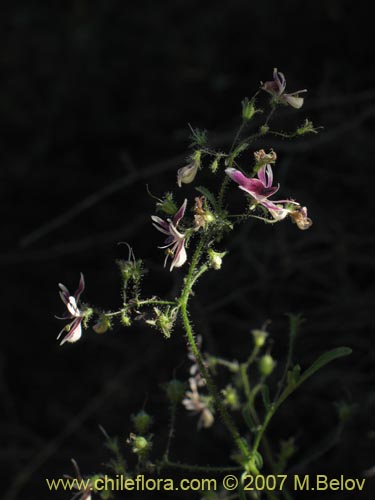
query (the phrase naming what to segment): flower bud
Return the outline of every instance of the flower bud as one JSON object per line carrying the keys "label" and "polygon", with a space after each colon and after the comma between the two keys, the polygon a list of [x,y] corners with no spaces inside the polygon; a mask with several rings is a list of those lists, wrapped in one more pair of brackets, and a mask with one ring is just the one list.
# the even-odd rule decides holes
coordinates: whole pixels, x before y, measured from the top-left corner
{"label": "flower bud", "polygon": [[262,375],[266,377],[270,375],[273,371],[276,365],[276,363],[270,354],[264,354],[260,359],[258,365],[259,370],[261,374]]}
{"label": "flower bud", "polygon": [[159,201],[156,205],[157,210],[158,210],[168,215],[172,216],[177,212],[178,208],[173,199],[173,194],[171,193],[166,193],[163,199],[159,200]]}
{"label": "flower bud", "polygon": [[258,112],[255,107],[254,99],[248,100],[250,99],[246,98],[242,101],[242,117],[243,121],[247,122],[251,120],[254,115]]}
{"label": "flower bud", "polygon": [[232,386],[231,385],[227,385],[227,387],[222,391],[224,398],[224,403],[228,406],[233,410],[236,410],[240,408],[240,406],[238,394],[237,390]]}
{"label": "flower bud", "polygon": [[137,454],[142,455],[140,456],[145,457],[148,453],[152,445],[151,441],[141,435],[136,435],[132,433],[131,433],[127,441],[128,444],[132,445],[132,451]]}
{"label": "flower bud", "polygon": [[212,249],[209,249],[208,251],[209,263],[211,267],[215,270],[217,270],[221,269],[222,262],[222,258],[226,255],[227,252],[223,252],[221,253],[217,252]]}
{"label": "flower bud", "polygon": [[149,430],[153,422],[153,418],[147,413],[145,411],[141,410],[136,415],[132,415],[131,418],[134,424],[136,431],[140,433],[141,434],[146,434]]}
{"label": "flower bud", "polygon": [[268,334],[266,331],[259,329],[255,329],[251,331],[251,332],[253,336],[254,344],[257,348],[261,348],[265,343],[266,340],[268,336]]}
{"label": "flower bud", "polygon": [[101,314],[93,327],[93,330],[98,334],[102,334],[106,332],[112,327],[110,317],[106,316],[105,314]]}
{"label": "flower bud", "polygon": [[121,318],[120,320],[123,326],[127,327],[131,326],[131,318],[130,318],[125,310],[124,309],[121,313]]}
{"label": "flower bud", "polygon": [[185,395],[185,384],[177,379],[173,379],[167,383],[165,387],[166,393],[168,398],[173,405],[177,405],[181,402]]}
{"label": "flower bud", "polygon": [[211,164],[210,167],[210,169],[212,173],[216,173],[218,169],[219,163],[219,162],[218,158],[215,158]]}
{"label": "flower bud", "polygon": [[185,166],[179,169],[177,173],[177,183],[180,188],[182,183],[187,184],[193,182],[199,169],[200,165],[201,152],[199,150],[194,153],[193,157],[192,162]]}

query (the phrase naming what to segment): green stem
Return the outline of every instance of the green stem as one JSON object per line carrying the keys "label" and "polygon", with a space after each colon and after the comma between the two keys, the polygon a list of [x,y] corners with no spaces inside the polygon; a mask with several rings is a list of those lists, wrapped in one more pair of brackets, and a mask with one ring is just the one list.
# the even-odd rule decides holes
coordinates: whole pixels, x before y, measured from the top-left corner
{"label": "green stem", "polygon": [[237,446],[244,458],[249,457],[249,448],[242,439],[220,396],[219,392],[210,375],[204,363],[195,339],[193,331],[189,320],[187,306],[192,287],[194,280],[194,273],[202,252],[205,241],[203,237],[198,244],[192,259],[188,274],[185,281],[185,285],[182,291],[180,299],[180,307],[181,315],[189,346],[196,360],[202,376],[206,381],[208,390],[222,418],[224,423],[231,434]]}

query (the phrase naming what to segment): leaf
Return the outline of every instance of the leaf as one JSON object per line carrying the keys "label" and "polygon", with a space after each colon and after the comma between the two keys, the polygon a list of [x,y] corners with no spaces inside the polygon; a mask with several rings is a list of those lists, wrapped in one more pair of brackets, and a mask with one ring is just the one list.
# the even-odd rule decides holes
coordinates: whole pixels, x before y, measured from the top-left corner
{"label": "leaf", "polygon": [[322,355],[306,370],[297,378],[295,377],[296,373],[296,367],[289,373],[288,384],[280,396],[276,403],[276,407],[279,407],[288,396],[292,393],[305,381],[309,378],[315,373],[322,368],[327,364],[341,357],[351,354],[352,349],[345,347],[340,347],[329,351],[328,351]]}
{"label": "leaf", "polygon": [[298,385],[301,384],[319,370],[327,364],[341,357],[346,356],[352,353],[352,349],[347,347],[341,347],[334,349],[323,354],[306,370],[302,373]]}
{"label": "leaf", "polygon": [[206,197],[206,198],[211,204],[216,211],[217,209],[217,203],[214,195],[206,188],[202,186],[198,186],[200,187],[196,187],[195,189]]}

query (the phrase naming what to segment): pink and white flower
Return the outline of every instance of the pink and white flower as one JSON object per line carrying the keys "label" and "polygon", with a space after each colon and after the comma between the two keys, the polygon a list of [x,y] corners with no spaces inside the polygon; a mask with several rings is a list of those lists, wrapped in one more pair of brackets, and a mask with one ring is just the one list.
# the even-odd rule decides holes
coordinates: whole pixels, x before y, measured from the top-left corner
{"label": "pink and white flower", "polygon": [[187,255],[185,247],[185,242],[186,236],[177,229],[178,224],[183,217],[185,213],[187,203],[187,199],[185,199],[182,205],[173,218],[166,221],[157,216],[152,216],[153,226],[159,231],[166,235],[165,245],[158,248],[164,248],[168,249],[164,264],[165,268],[168,257],[172,257],[172,263],[171,261],[170,271],[172,271],[174,267],[180,267],[187,261]]}
{"label": "pink and white flower", "polygon": [[195,378],[191,377],[189,380],[190,390],[186,392],[185,397],[182,402],[182,403],[186,409],[196,415],[199,415],[198,425],[198,429],[204,428],[208,428],[212,426],[214,422],[214,417],[212,412],[209,406],[209,398],[200,395],[198,388],[197,382]]}
{"label": "pink and white flower", "polygon": [[246,177],[242,172],[233,168],[227,168],[225,171],[229,177],[239,185],[239,188],[251,195],[255,202],[265,207],[270,213],[275,220],[282,220],[288,215],[289,211],[283,204],[285,203],[292,204],[297,204],[290,200],[279,200],[275,201],[269,200],[269,197],[276,193],[279,189],[279,185],[273,187],[273,174],[271,165],[267,164],[260,168],[257,174],[257,178],[254,177],[250,178]]}
{"label": "pink and white flower", "polygon": [[242,172],[233,168],[227,168],[225,171],[229,177],[239,185],[239,188],[251,195],[254,201],[253,207],[259,204],[266,208],[275,221],[281,221],[289,215],[299,228],[303,230],[308,229],[312,224],[311,219],[307,217],[307,208],[300,206],[297,202],[288,199],[280,200],[270,200],[269,197],[276,193],[279,189],[279,185],[273,187],[273,174],[271,165],[267,164],[260,168],[257,174],[257,178],[254,177],[250,178],[246,177]]}
{"label": "pink and white flower", "polygon": [[81,272],[78,288],[72,296],[65,285],[59,283],[60,292],[59,293],[60,297],[67,309],[68,313],[57,319],[72,320],[60,332],[57,338],[58,340],[65,331],[67,333],[60,343],[61,346],[66,342],[70,342],[72,343],[77,341],[81,338],[82,332],[82,326],[81,324],[85,314],[79,309],[79,299],[85,288],[85,283],[83,274]]}
{"label": "pink and white flower", "polygon": [[286,80],[284,74],[280,72],[279,73],[276,67],[273,72],[273,81],[268,81],[262,84],[261,88],[273,96],[276,100],[289,105],[296,109],[298,109],[302,107],[304,100],[303,98],[299,97],[300,93],[308,92],[306,89],[301,90],[291,93],[285,93],[286,87]]}

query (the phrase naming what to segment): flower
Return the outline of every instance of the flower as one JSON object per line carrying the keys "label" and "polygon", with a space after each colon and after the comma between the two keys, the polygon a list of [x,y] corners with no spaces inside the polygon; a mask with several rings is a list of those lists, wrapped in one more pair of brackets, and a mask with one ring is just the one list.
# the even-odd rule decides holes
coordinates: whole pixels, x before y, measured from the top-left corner
{"label": "flower", "polygon": [[307,208],[305,207],[297,207],[299,208],[295,210],[290,213],[293,222],[295,222],[298,228],[302,230],[305,230],[311,227],[312,223],[312,220],[308,217],[307,216]]}
{"label": "flower", "polygon": [[78,305],[80,297],[85,288],[84,275],[81,273],[78,287],[73,296],[63,284],[59,283],[58,285],[60,289],[59,295],[67,308],[68,312],[64,317],[58,319],[68,319],[73,320],[62,329],[57,337],[58,340],[64,332],[68,332],[59,345],[63,345],[66,341],[72,343],[77,341],[81,338],[82,330],[81,324],[85,314],[79,309]]}
{"label": "flower", "polygon": [[272,186],[273,180],[273,174],[271,165],[267,164],[260,168],[257,174],[257,178],[248,178],[238,170],[231,168],[227,168],[225,171],[230,178],[239,184],[239,188],[250,194],[258,205],[259,203],[266,208],[271,214],[275,220],[281,220],[287,216],[289,212],[284,206],[279,204],[286,203],[295,203],[289,200],[284,200],[272,201],[267,199],[279,190],[279,185],[275,186]]}
{"label": "flower", "polygon": [[262,83],[261,89],[265,90],[267,92],[272,95],[275,100],[280,102],[291,106],[296,109],[298,109],[302,107],[304,100],[303,98],[299,97],[299,94],[308,91],[305,89],[301,90],[291,93],[285,93],[286,85],[286,81],[285,77],[283,73],[277,71],[277,68],[274,68],[273,75],[273,80]]}
{"label": "flower", "polygon": [[200,415],[198,423],[198,429],[203,427],[208,428],[212,426],[214,422],[214,417],[211,411],[208,406],[208,402],[204,400],[198,391],[196,378],[190,378],[189,381],[190,387],[190,391],[187,391],[185,397],[182,402],[186,409]]}
{"label": "flower", "polygon": [[165,259],[164,266],[165,268],[168,257],[172,257],[172,262],[169,270],[172,271],[174,267],[180,267],[187,261],[187,256],[185,246],[185,235],[179,232],[177,229],[179,222],[183,217],[185,213],[187,203],[187,199],[185,199],[182,205],[173,218],[166,221],[157,216],[152,216],[153,226],[159,231],[166,235],[165,245],[158,248],[168,248],[167,254]]}
{"label": "flower", "polygon": [[181,168],[177,172],[177,183],[180,188],[182,183],[187,184],[192,183],[195,178],[199,168],[200,164],[201,153],[199,150],[194,153],[192,161],[187,165]]}

